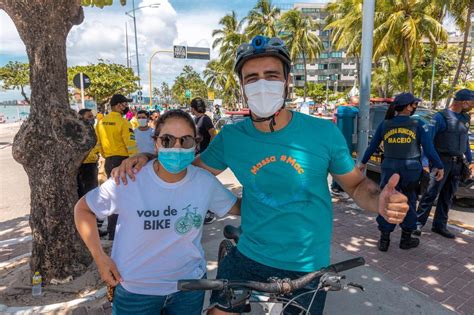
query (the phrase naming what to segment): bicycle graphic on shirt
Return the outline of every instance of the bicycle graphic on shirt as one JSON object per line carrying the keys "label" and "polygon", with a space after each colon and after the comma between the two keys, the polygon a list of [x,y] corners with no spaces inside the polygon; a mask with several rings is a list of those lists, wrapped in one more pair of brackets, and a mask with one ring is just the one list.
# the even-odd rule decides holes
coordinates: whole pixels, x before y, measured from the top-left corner
{"label": "bicycle graphic on shirt", "polygon": [[187,233],[194,227],[199,229],[202,224],[203,220],[201,215],[197,213],[197,211],[198,207],[193,207],[194,211],[190,210],[191,204],[181,210],[186,210],[186,211],[185,215],[177,220],[175,224],[175,228],[176,232],[182,235]]}

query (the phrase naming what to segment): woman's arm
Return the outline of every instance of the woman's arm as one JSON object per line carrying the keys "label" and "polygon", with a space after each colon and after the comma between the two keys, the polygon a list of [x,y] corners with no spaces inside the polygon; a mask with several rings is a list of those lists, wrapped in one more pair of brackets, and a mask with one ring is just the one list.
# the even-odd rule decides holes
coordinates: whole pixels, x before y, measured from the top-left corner
{"label": "woman's arm", "polygon": [[236,202],[229,211],[228,214],[231,215],[235,215],[240,216],[241,214],[241,210],[240,212],[241,206],[241,198],[238,198]]}
{"label": "woman's arm", "polygon": [[74,210],[75,225],[80,235],[93,257],[102,279],[111,286],[116,286],[118,283],[123,281],[117,267],[111,258],[104,252],[102,248],[96,223],[96,217],[87,204],[83,196],[77,203]]}

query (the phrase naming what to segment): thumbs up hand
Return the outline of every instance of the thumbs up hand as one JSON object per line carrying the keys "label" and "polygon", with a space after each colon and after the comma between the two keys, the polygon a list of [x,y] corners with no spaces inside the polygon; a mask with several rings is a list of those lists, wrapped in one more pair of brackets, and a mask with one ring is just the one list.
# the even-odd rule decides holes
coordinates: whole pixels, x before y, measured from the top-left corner
{"label": "thumbs up hand", "polygon": [[380,194],[379,198],[378,207],[378,213],[383,217],[390,223],[394,224],[398,224],[402,222],[405,217],[409,207],[407,202],[408,200],[406,196],[399,192],[395,189],[400,179],[399,174],[393,174],[384,188]]}

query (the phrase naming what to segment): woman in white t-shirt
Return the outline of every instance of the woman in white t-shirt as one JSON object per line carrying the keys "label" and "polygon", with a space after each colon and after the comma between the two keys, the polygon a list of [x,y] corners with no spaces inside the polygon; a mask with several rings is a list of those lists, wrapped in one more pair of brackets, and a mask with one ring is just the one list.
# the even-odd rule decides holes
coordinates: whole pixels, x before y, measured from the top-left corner
{"label": "woman in white t-shirt", "polygon": [[[204,296],[203,291],[183,292],[177,290],[177,279],[199,279],[206,276],[206,263],[201,242],[203,219],[208,209],[221,216],[228,213],[240,215],[240,204],[235,196],[222,185],[213,175],[202,169],[190,165],[193,160],[196,141],[196,129],[192,118],[182,110],[171,110],[160,117],[156,125],[154,140],[158,153],[158,158],[149,162],[141,172],[136,175],[136,180],[126,185],[117,185],[112,178],[79,200],[75,208],[75,220],[78,231],[93,256],[103,280],[115,288],[114,300],[112,310],[113,314],[163,314],[178,315],[201,314]],[[102,249],[96,226],[96,217],[104,218],[112,214],[119,214],[111,258]]]}

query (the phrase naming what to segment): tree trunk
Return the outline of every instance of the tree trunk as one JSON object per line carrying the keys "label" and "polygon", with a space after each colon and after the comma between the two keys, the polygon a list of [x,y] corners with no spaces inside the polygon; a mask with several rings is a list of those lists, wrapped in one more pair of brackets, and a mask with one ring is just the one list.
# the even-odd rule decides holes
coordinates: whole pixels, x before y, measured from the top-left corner
{"label": "tree trunk", "polygon": [[464,31],[463,45],[460,58],[458,64],[456,72],[450,89],[448,93],[448,97],[444,108],[448,108],[452,97],[453,92],[458,82],[458,81],[461,71],[465,57],[468,41],[471,25],[471,16],[473,12],[474,8],[473,9],[473,4],[471,4],[468,10],[466,19],[466,23]]}
{"label": "tree trunk", "polygon": [[307,73],[306,58],[304,50],[302,56],[303,56],[304,72],[304,102],[306,102],[307,90]]}
{"label": "tree trunk", "polygon": [[408,44],[404,39],[404,56],[407,73],[409,88],[410,93],[414,93],[413,81],[413,77],[411,61],[409,49]]}
{"label": "tree trunk", "polygon": [[70,275],[77,275],[92,261],[74,226],[73,208],[78,198],[76,178],[78,169],[85,157],[96,141],[93,128],[80,121],[76,112],[71,109],[68,101],[66,47],[66,38],[72,26],[82,23],[83,11],[79,0],[51,0],[47,2],[40,0],[19,1],[13,0],[0,0],[0,9],[4,9],[12,19],[26,47],[30,65],[31,111],[29,117],[22,125],[14,139],[12,155],[18,163],[22,164],[28,176],[31,193],[31,205],[30,224],[33,240],[32,256],[30,262],[31,272],[39,271],[47,283],[53,278],[62,279]]}
{"label": "tree trunk", "polygon": [[22,84],[20,87],[21,94],[24,98],[27,104],[30,104],[30,100],[29,99],[24,91],[24,87]]}

